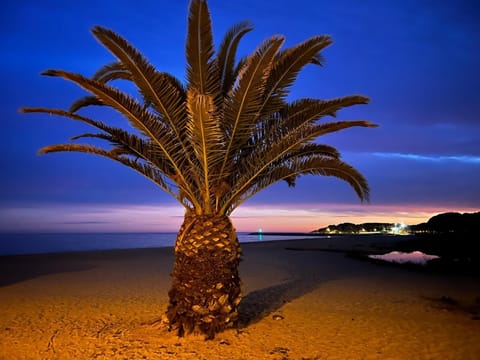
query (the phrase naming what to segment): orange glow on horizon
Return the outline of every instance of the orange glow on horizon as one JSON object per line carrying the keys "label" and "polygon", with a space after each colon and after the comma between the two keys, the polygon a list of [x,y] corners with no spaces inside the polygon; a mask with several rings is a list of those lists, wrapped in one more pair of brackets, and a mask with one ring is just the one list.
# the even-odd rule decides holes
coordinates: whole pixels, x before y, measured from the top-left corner
{"label": "orange glow on horizon", "polygon": [[239,231],[254,231],[260,227],[265,231],[294,231],[307,232],[330,225],[348,222],[357,224],[369,222],[402,223],[412,225],[424,222],[434,215],[445,212],[478,212],[479,208],[465,207],[441,206],[399,205],[358,205],[324,204],[319,206],[299,205],[288,204],[280,207],[271,205],[262,207],[256,206],[240,208],[234,212],[232,218]]}
{"label": "orange glow on horizon", "polygon": [[[184,210],[179,206],[171,206],[99,204],[65,205],[46,205],[6,208],[0,210],[0,231],[5,232],[167,232],[177,232],[183,220]],[[270,205],[246,205],[237,209],[232,215],[232,220],[238,232],[256,231],[260,228],[267,232],[307,232],[333,224],[348,222],[354,223],[377,222],[415,224],[427,221],[431,217],[439,213],[452,211],[461,213],[480,211],[471,207],[403,205],[322,204],[288,204]]]}

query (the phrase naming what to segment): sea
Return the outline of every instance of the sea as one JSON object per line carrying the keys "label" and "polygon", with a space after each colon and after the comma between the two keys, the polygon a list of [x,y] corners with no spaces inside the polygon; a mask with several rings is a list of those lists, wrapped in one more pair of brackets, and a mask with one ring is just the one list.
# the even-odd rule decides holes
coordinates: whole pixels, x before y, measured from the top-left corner
{"label": "sea", "polygon": [[[0,256],[7,255],[14,255],[67,252],[86,251],[118,249],[147,248],[170,247],[174,245],[177,233],[169,232],[163,233],[0,233]],[[277,234],[273,235],[244,233],[240,232],[236,234],[240,243],[249,242],[295,239],[305,238],[305,235]]]}

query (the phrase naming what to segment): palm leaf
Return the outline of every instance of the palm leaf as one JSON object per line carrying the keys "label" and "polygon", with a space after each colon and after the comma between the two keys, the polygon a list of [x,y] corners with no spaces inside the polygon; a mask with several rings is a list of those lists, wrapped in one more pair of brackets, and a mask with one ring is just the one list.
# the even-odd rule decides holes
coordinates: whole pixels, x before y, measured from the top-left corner
{"label": "palm leaf", "polygon": [[227,31],[219,47],[217,58],[218,64],[218,70],[220,73],[220,81],[221,93],[225,96],[233,86],[236,79],[235,64],[235,58],[238,46],[240,41],[244,35],[253,29],[253,28],[249,22],[242,22],[237,24]]}
{"label": "palm leaf", "polygon": [[265,137],[264,142],[273,143],[284,136],[288,134],[293,130],[300,128],[305,125],[312,124],[318,121],[325,116],[330,116],[335,117],[338,110],[349,106],[368,103],[369,99],[363,96],[357,95],[343,97],[330,100],[308,99],[300,99],[295,101],[290,104],[286,104],[282,109],[265,120],[257,129],[257,135],[262,135]]}
{"label": "palm leaf", "polygon": [[226,103],[224,111],[224,120],[225,132],[229,134],[224,161],[220,170],[219,176],[222,177],[227,165],[232,163],[232,159],[240,148],[246,144],[247,140],[250,136],[250,130],[257,115],[262,102],[262,97],[266,78],[270,70],[270,66],[272,59],[278,51],[284,41],[283,37],[273,36],[265,41],[252,56],[248,58],[238,77],[238,85],[233,89],[230,101]]}
{"label": "palm leaf", "polygon": [[[121,79],[127,80],[131,80],[131,76],[129,72],[125,68],[122,63],[118,62],[114,62],[104,66],[95,73],[92,79],[102,83],[106,83],[109,81]],[[93,96],[86,96],[79,99],[72,104],[69,109],[72,112],[76,112],[82,108],[93,105],[98,106],[104,105],[97,97]]]}
{"label": "palm leaf", "polygon": [[[314,157],[320,157],[323,159],[339,159],[340,157],[338,150],[331,146],[323,144],[311,143],[303,143],[293,150],[285,154],[284,156],[273,162],[271,164],[268,168],[283,167],[288,163],[298,161],[296,162],[310,159]],[[292,175],[281,178],[286,181],[289,187],[294,187],[297,175],[292,174]],[[270,150],[266,149],[264,150],[259,150],[264,153],[268,152]],[[239,171],[243,172],[243,168],[239,167]]]}
{"label": "palm leaf", "polygon": [[108,64],[99,69],[93,76],[92,79],[103,83],[107,83],[107,82],[120,79],[132,81],[132,77],[130,73],[121,62],[116,61]]}
{"label": "palm leaf", "polygon": [[376,125],[369,122],[360,120],[358,121],[348,121],[334,122],[317,125],[307,124],[291,131],[270,146],[262,148],[262,152],[258,153],[254,152],[247,157],[241,159],[242,163],[236,164],[237,168],[242,169],[238,172],[242,174],[236,181],[229,198],[225,202],[222,208],[225,211],[233,205],[243,193],[247,192],[249,187],[255,183],[258,177],[278,161],[293,151],[295,151],[303,144],[307,142],[312,141],[322,135],[353,127],[376,127]]}
{"label": "palm leaf", "polygon": [[[100,42],[116,56],[121,62],[121,67],[127,70],[131,75],[131,79],[137,85],[146,105],[151,107],[157,112],[158,116],[157,122],[164,122],[175,138],[173,141],[174,144],[181,147],[182,159],[177,159],[188,164],[182,168],[184,173],[179,179],[185,182],[186,172],[192,172],[189,182],[193,185],[198,177],[196,173],[197,165],[191,155],[192,152],[184,131],[187,121],[185,104],[186,100],[185,89],[178,79],[167,73],[163,72],[159,72],[132,46],[128,42],[113,31],[96,26],[93,30],[94,34]],[[193,195],[194,191],[190,185],[189,195]],[[117,65],[112,65],[114,71]]]}
{"label": "palm leaf", "polygon": [[322,35],[313,37],[305,41],[278,54],[273,65],[266,85],[267,91],[264,96],[264,101],[261,110],[261,115],[267,115],[277,110],[282,105],[284,100],[288,94],[288,89],[295,81],[299,73],[307,64],[312,63],[320,64],[319,52],[332,43],[330,36]]}
{"label": "palm leaf", "polygon": [[357,121],[346,121],[332,122],[316,125],[307,124],[292,130],[282,137],[265,148],[265,154],[258,154],[261,156],[263,155],[264,162],[257,162],[259,168],[253,171],[257,174],[269,166],[293,151],[297,151],[302,145],[319,137],[334,132],[353,127],[376,127],[376,125],[364,120],[359,120]]}
{"label": "palm leaf", "polygon": [[85,138],[97,138],[99,139],[111,141],[112,140],[112,136],[107,134],[101,133],[85,133],[81,134],[73,136],[70,137],[69,140],[73,141]]}
{"label": "palm leaf", "polygon": [[[108,143],[108,149],[85,144],[61,144],[44,147],[41,152],[75,151],[95,154],[112,159],[132,168],[156,183],[182,203],[190,212],[197,214],[231,214],[234,208],[254,194],[277,181],[285,181],[292,187],[297,177],[304,175],[336,176],[351,185],[361,200],[368,200],[369,194],[368,184],[360,173],[340,159],[340,154],[334,147],[314,142],[319,136],[356,126],[371,127],[376,126],[368,121],[355,121],[319,122],[325,116],[335,117],[338,110],[348,106],[368,103],[368,98],[358,95],[329,100],[301,99],[287,104],[287,96],[300,71],[309,64],[323,65],[321,51],[331,43],[330,36],[316,36],[282,51],[283,37],[274,36],[266,40],[249,56],[242,58],[235,64],[237,50],[241,40],[253,27],[247,22],[240,23],[227,30],[215,57],[211,20],[206,0],[190,0],[186,46],[186,86],[170,74],[157,71],[142,54],[125,39],[109,29],[97,26],[91,32],[118,59],[99,69],[91,79],[69,72],[58,70],[47,70],[44,75],[63,77],[87,90],[89,94],[75,101],[68,111],[55,109],[25,108],[23,112],[50,113],[83,122],[100,130],[100,133],[85,133],[72,137],[72,140],[92,139]],[[99,105],[111,107],[125,117],[137,132],[130,134],[125,130],[76,114],[83,107]],[[113,80],[127,80],[136,86],[141,96],[138,100],[110,84]]]}
{"label": "palm leaf", "polygon": [[164,117],[180,141],[179,128],[181,129],[185,120],[185,105],[184,107],[185,95],[184,90],[179,81],[169,74],[159,72],[134,48],[124,39],[113,31],[97,26],[92,31],[96,38],[120,60],[123,66],[131,75],[132,80],[138,87],[146,102],[151,103],[156,110]]}
{"label": "palm leaf", "polygon": [[284,157],[283,161],[289,160],[291,159],[308,158],[312,156],[320,156],[325,158],[329,158],[336,159],[340,158],[340,154],[337,149],[332,146],[327,145],[323,144],[311,143],[303,143],[296,149],[290,152]]}
{"label": "palm leaf", "polygon": [[61,109],[43,108],[29,107],[25,107],[20,109],[20,113],[44,113],[69,118],[73,120],[82,122],[111,134],[115,132],[123,131],[127,134],[123,129],[109,126],[102,122],[83,116],[67,111]]}
{"label": "palm leaf", "polygon": [[173,179],[175,172],[172,166],[167,160],[162,151],[151,142],[147,142],[143,139],[120,128],[108,126],[102,122],[91,119],[90,118],[58,109],[38,108],[22,108],[21,113],[47,113],[52,115],[56,115],[69,118],[73,120],[80,121],[103,131],[108,134],[83,134],[71,137],[70,140],[76,140],[85,137],[93,137],[110,141],[113,145],[120,145],[128,150],[129,154],[142,158],[156,164],[164,173],[168,177]]}
{"label": "palm leaf", "polygon": [[311,99],[307,98],[297,100],[283,107],[278,113],[278,125],[293,129],[303,124],[312,123],[318,120],[322,117],[327,116],[336,117],[338,110],[355,105],[366,104],[369,102],[369,98],[359,95],[353,95],[329,100]]}
{"label": "palm leaf", "polygon": [[115,109],[122,114],[129,120],[133,127],[137,129],[145,136],[149,138],[158,145],[164,155],[174,168],[177,177],[176,182],[189,196],[197,206],[192,189],[193,183],[186,178],[191,168],[185,161],[185,157],[178,142],[170,130],[164,127],[163,123],[150,113],[135,100],[124,93],[107,85],[91,80],[80,75],[58,70],[49,70],[43,73],[49,76],[59,76],[71,81],[97,96],[101,101]]}
{"label": "palm leaf", "polygon": [[146,177],[172,196],[178,199],[178,195],[172,191],[163,178],[163,175],[156,167],[149,164],[136,161],[129,159],[128,157],[120,156],[114,151],[110,151],[90,145],[78,144],[56,144],[43,147],[39,150],[39,154],[43,154],[59,152],[79,152],[93,154],[114,160],[123,164],[131,168]]}
{"label": "palm leaf", "polygon": [[122,131],[120,132],[114,132],[113,134],[95,133],[86,133],[70,137],[72,141],[84,138],[94,138],[104,140],[115,146],[117,152],[121,150],[122,154],[140,158],[153,164],[166,176],[170,178],[173,178],[175,174],[173,168],[156,146],[152,142],[146,141],[132,134]]}
{"label": "palm leaf", "polygon": [[250,186],[246,192],[239,195],[235,202],[240,203],[245,201],[260,191],[268,187],[277,182],[284,180],[291,184],[292,180],[301,175],[309,175],[332,176],[340,179],[348,183],[354,190],[361,201],[369,201],[369,187],[366,180],[355,168],[339,159],[335,159],[325,158],[321,156],[312,156],[305,159],[288,162],[282,165],[273,166],[257,177],[254,183]]}
{"label": "palm leaf", "polygon": [[89,106],[104,106],[105,104],[95,96],[85,96],[77,100],[70,106],[69,111],[73,113],[76,112],[82,108]]}
{"label": "palm leaf", "polygon": [[[59,70],[49,70],[42,73],[45,75],[62,77],[75,83],[81,87],[92,93],[101,101],[105,104],[113,108],[123,115],[129,120],[132,126],[140,131],[144,135],[150,138],[157,143],[169,144],[173,144],[175,140],[172,135],[154,115],[149,112],[133,98],[122,92],[105,84],[94,81],[77,74],[72,73]],[[169,153],[174,151],[170,147],[158,144],[164,149],[165,154],[170,158]]]}
{"label": "palm leaf", "polygon": [[219,86],[217,73],[214,71],[215,67],[215,63],[212,59],[214,52],[214,48],[210,14],[206,0],[192,0],[190,4],[188,20],[188,25],[186,45],[187,77],[189,88],[195,88],[199,94],[203,94],[214,95],[219,93]]}
{"label": "palm leaf", "polygon": [[188,122],[187,129],[189,138],[192,139],[193,149],[200,164],[201,171],[203,178],[204,209],[207,214],[211,213],[212,209],[211,204],[211,188],[216,176],[215,170],[223,158],[223,135],[220,129],[218,121],[214,114],[213,107],[214,109],[213,97],[208,95],[199,94],[192,90],[188,92],[187,101],[188,113],[190,121]]}
{"label": "palm leaf", "polygon": [[336,112],[342,108],[356,104],[362,104],[367,103],[369,98],[357,95],[330,100],[306,99],[297,100],[289,104],[285,105],[283,109],[267,118],[255,128],[255,131],[250,141],[250,146],[243,147],[243,154],[250,153],[258,153],[261,149],[258,147],[264,146],[264,152],[272,152],[272,146],[278,142],[282,142],[284,138],[294,141],[292,131],[296,131],[299,136],[303,134],[297,132],[305,126],[313,124],[324,116],[336,116]]}

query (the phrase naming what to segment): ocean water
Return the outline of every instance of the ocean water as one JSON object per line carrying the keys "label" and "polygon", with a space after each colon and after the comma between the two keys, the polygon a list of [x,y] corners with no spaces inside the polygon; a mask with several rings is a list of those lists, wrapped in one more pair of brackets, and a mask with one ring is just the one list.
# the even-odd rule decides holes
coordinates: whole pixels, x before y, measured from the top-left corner
{"label": "ocean water", "polygon": [[[17,234],[0,233],[0,255],[31,254],[99,250],[141,248],[164,247],[173,246],[176,238],[177,233],[170,233],[15,233]],[[300,238],[305,238],[305,236],[285,235],[262,235],[261,239],[256,235],[249,235],[249,233],[237,233],[240,242],[247,242],[280,240]]]}

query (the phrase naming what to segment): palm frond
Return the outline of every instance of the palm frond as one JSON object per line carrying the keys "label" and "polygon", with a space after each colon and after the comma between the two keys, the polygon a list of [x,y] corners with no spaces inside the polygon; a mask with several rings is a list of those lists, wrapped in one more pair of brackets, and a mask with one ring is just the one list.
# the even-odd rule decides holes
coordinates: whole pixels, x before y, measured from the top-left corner
{"label": "palm frond", "polygon": [[235,59],[239,43],[244,35],[253,29],[252,25],[248,22],[242,22],[235,25],[227,31],[219,47],[217,58],[218,64],[218,70],[220,73],[220,81],[221,93],[225,96],[233,86],[236,79],[235,64]]}
{"label": "palm frond", "polygon": [[96,138],[104,140],[109,140],[109,142],[112,138],[112,136],[107,134],[101,133],[84,133],[82,134],[81,134],[73,136],[70,137],[69,140],[73,141],[85,138]]}
{"label": "palm frond", "polygon": [[353,127],[374,127],[378,126],[367,121],[359,120],[357,121],[345,121],[325,123],[320,125],[306,124],[290,131],[271,145],[260,148],[259,152],[254,151],[248,156],[240,159],[240,163],[236,163],[236,167],[246,171],[239,171],[240,177],[236,178],[230,194],[230,198],[226,199],[222,209],[226,212],[240,197],[244,193],[256,182],[258,177],[270,168],[275,164],[293,151],[297,151],[304,143],[312,141],[322,135]]}
{"label": "palm frond", "polygon": [[123,129],[109,126],[102,122],[83,116],[67,111],[61,109],[45,108],[29,107],[25,107],[18,110],[22,113],[43,113],[51,115],[55,115],[72,119],[73,120],[82,122],[101,130],[106,131],[104,132],[110,133],[114,131],[123,131]]}
{"label": "palm frond", "polygon": [[195,199],[191,181],[187,181],[186,177],[190,171],[190,166],[185,163],[185,157],[177,140],[167,128],[154,116],[149,112],[134,99],[122,92],[105,84],[100,83],[77,74],[72,73],[59,70],[49,70],[43,73],[49,76],[55,76],[62,77],[75,83],[98,97],[101,101],[110,106],[125,116],[130,122],[132,126],[140,131],[145,136],[151,139],[161,150],[164,155],[174,168],[177,178],[176,182],[180,187],[184,189],[191,199]]}
{"label": "palm frond", "polygon": [[192,140],[193,148],[199,163],[203,177],[202,185],[204,197],[204,209],[207,214],[211,213],[212,209],[211,204],[211,188],[216,176],[215,170],[223,158],[223,135],[219,126],[219,122],[214,113],[213,97],[208,95],[199,94],[194,90],[189,90],[187,98],[187,103],[189,120],[187,127],[188,137]]}
{"label": "palm frond", "polygon": [[285,105],[282,109],[265,120],[258,129],[260,135],[264,134],[265,139],[263,141],[270,143],[274,142],[278,139],[288,134],[293,130],[300,128],[305,125],[312,124],[318,121],[325,116],[330,116],[335,117],[337,113],[340,109],[354,105],[365,104],[369,102],[369,98],[359,95],[354,95],[328,100],[312,99],[306,98],[297,100]]}
{"label": "palm frond", "polygon": [[262,115],[267,115],[277,110],[281,106],[289,91],[289,87],[294,83],[301,70],[309,63],[321,64],[321,58],[319,52],[332,43],[331,37],[325,35],[313,37],[297,45],[287,49],[278,54],[274,62],[266,85],[267,91],[264,96],[261,112]]}
{"label": "palm frond", "polygon": [[[309,160],[315,157],[325,159],[340,159],[340,153],[334,147],[322,144],[310,143],[305,143],[307,144],[302,144],[296,149],[288,153],[283,157],[272,164],[272,167],[283,167],[285,163],[297,162],[305,160]],[[291,175],[283,177],[283,180],[287,183],[289,187],[295,187],[298,174],[291,174]]]}
{"label": "palm frond", "polygon": [[131,79],[138,87],[146,102],[151,103],[156,110],[164,117],[170,126],[178,136],[179,131],[177,128],[182,126],[182,121],[185,121],[185,92],[179,81],[171,75],[158,71],[132,46],[123,38],[111,30],[97,26],[92,31],[96,38],[121,61],[121,66],[131,74]]}
{"label": "palm frond", "polygon": [[226,95],[228,99],[233,91],[233,86],[235,85],[235,81],[237,81],[239,77],[240,71],[244,68],[248,58],[249,57],[245,56],[239,59],[235,67],[233,73],[234,81],[231,86],[227,94]]}
{"label": "palm frond", "polygon": [[364,176],[350,165],[339,159],[325,158],[321,156],[311,156],[300,160],[297,159],[273,166],[257,177],[250,187],[234,201],[240,203],[245,201],[264,189],[279,181],[286,181],[290,185],[294,184],[294,180],[301,175],[308,175],[331,176],[338,178],[348,183],[354,190],[361,201],[369,202],[369,186]]}
{"label": "palm frond", "polygon": [[[86,78],[80,75],[60,70],[46,70],[43,74],[49,76],[55,76],[64,78],[73,82],[79,86],[92,93],[102,102],[116,110],[127,118],[133,127],[140,131],[144,135],[158,143],[162,142],[167,145],[174,142],[171,132],[154,115],[149,112],[133,98],[122,92],[105,84]],[[167,146],[164,153],[168,154]]]}
{"label": "palm frond", "polygon": [[266,168],[285,156],[292,153],[292,151],[297,151],[306,143],[314,140],[323,135],[335,132],[352,127],[376,127],[376,125],[364,120],[359,120],[355,121],[346,121],[332,122],[315,125],[309,124],[302,126],[292,130],[276,141],[263,148],[264,154],[257,154],[253,153],[253,157],[261,156],[264,160],[261,162],[257,162],[258,169],[254,170],[257,175]]}
{"label": "palm frond", "polygon": [[[247,153],[271,152],[272,146],[278,142],[282,142],[284,138],[293,141],[293,135],[301,140],[302,133],[298,131],[319,121],[324,116],[335,116],[337,111],[342,108],[356,104],[363,104],[368,102],[368,98],[357,95],[329,100],[309,99],[300,99],[286,105],[278,112],[267,117],[259,124],[255,128],[251,139],[249,145],[244,147],[242,152],[245,158]],[[294,130],[298,135],[292,134]],[[264,147],[263,151],[260,147]]]}
{"label": "palm frond", "polygon": [[142,139],[135,135],[122,131],[119,131],[108,134],[100,133],[86,133],[71,137],[70,140],[76,140],[84,138],[94,138],[104,140],[115,146],[114,148],[116,154],[126,155],[141,159],[154,165],[162,174],[171,179],[175,179],[175,172],[172,166],[163,155],[156,145],[149,141]]}
{"label": "palm frond", "polygon": [[320,66],[324,66],[325,61],[326,61],[324,57],[321,53],[318,53],[318,54],[314,56],[311,62],[312,64]]}
{"label": "palm frond", "polygon": [[55,115],[69,118],[73,120],[79,121],[101,130],[107,133],[92,134],[88,133],[71,137],[70,140],[76,140],[81,138],[90,137],[106,140],[117,146],[122,146],[129,154],[146,160],[155,164],[168,177],[173,179],[175,176],[175,171],[173,167],[168,161],[161,149],[156,146],[152,142],[148,142],[135,135],[128,132],[121,128],[109,126],[99,121],[94,120],[90,118],[58,109],[38,108],[23,108],[19,110],[24,113],[47,113],[51,115]]}
{"label": "palm frond", "polygon": [[[131,75],[125,68],[122,63],[118,62],[114,62],[104,66],[97,71],[92,78],[94,80],[102,83],[106,83],[113,80],[123,79],[124,80],[131,80]],[[82,108],[89,106],[99,106],[104,105],[97,97],[93,96],[86,96],[77,100],[70,106],[69,110],[72,112],[76,112]]]}
{"label": "palm frond", "polygon": [[39,154],[43,154],[59,152],[79,152],[93,154],[114,160],[123,164],[131,168],[144,176],[153,182],[175,198],[179,200],[178,194],[174,193],[173,191],[164,180],[163,175],[156,167],[148,163],[136,161],[124,156],[120,156],[114,151],[108,151],[104,149],[90,145],[78,144],[56,144],[43,147],[39,150]]}
{"label": "palm frond", "polygon": [[117,61],[105,65],[101,68],[93,75],[92,79],[100,82],[105,83],[115,80],[119,80],[119,79],[132,81],[132,77],[131,74],[121,62]]}
{"label": "palm frond", "polygon": [[[341,160],[339,152],[332,146],[315,143],[316,139],[320,136],[352,127],[372,127],[377,126],[364,120],[327,122],[321,121],[325,116],[334,117],[341,108],[368,103],[369,99],[361,95],[353,95],[331,100],[301,99],[288,103],[287,97],[301,70],[309,64],[323,65],[324,60],[320,52],[332,43],[328,35],[315,36],[281,51],[285,39],[281,36],[273,36],[264,41],[252,54],[237,61],[237,51],[241,40],[253,28],[249,22],[242,22],[230,28],[225,34],[215,55],[211,20],[207,0],[190,0],[186,44],[186,85],[172,75],[159,71],[128,41],[113,31],[99,26],[93,27],[92,32],[96,39],[114,55],[117,60],[101,67],[91,78],[61,70],[47,70],[44,75],[60,77],[73,82],[90,93],[71,104],[70,111],[40,108],[23,108],[22,112],[50,113],[85,123],[99,130],[74,136],[72,140],[94,140],[106,148],[83,144],[58,144],[41,148],[40,153],[71,151],[95,154],[120,162],[147,177],[177,199],[191,212],[197,214],[230,214],[239,204],[263,189],[278,181],[286,181],[289,186],[294,186],[297,178],[304,175],[334,176],[349,183],[363,202],[369,199],[369,189],[365,178],[355,169]],[[133,133],[78,114],[86,106],[107,106],[124,116],[134,129]],[[125,80],[136,86],[140,95],[139,100],[111,85],[116,80]]]}
{"label": "palm frond", "polygon": [[187,73],[187,79],[189,84],[189,88],[194,88],[201,94],[215,95],[219,92],[218,73],[214,72],[215,67],[215,63],[212,58],[214,54],[214,47],[211,20],[207,2],[204,0],[191,0],[189,11],[186,47]]}
{"label": "palm frond", "polygon": [[104,103],[95,96],[85,96],[77,100],[70,106],[69,111],[73,113],[74,113],[81,109],[82,108],[89,106],[101,106],[105,105]]}
{"label": "palm frond", "polygon": [[[100,42],[116,56],[121,62],[121,67],[127,70],[131,75],[131,79],[137,86],[144,99],[145,105],[153,108],[158,115],[156,122],[162,122],[171,135],[172,139],[171,143],[181,148],[182,157],[175,160],[187,163],[182,168],[183,174],[179,176],[180,181],[186,182],[187,172],[193,173],[190,180],[191,183],[190,190],[186,192],[193,196],[195,183],[195,179],[199,177],[195,173],[197,164],[191,156],[192,152],[184,131],[187,119],[185,101],[186,103],[186,95],[184,87],[177,78],[167,73],[158,71],[132,46],[124,39],[113,31],[98,26],[93,29],[94,34]],[[117,65],[112,65],[115,71]]]}
{"label": "palm frond", "polygon": [[323,144],[311,143],[303,143],[296,149],[290,152],[284,157],[282,161],[291,160],[291,159],[308,158],[314,156],[319,156],[325,158],[338,159],[340,158],[340,154],[337,149],[332,146],[327,145]]}
{"label": "palm frond", "polygon": [[230,101],[225,104],[224,115],[224,132],[228,134],[228,142],[226,148],[225,157],[218,176],[222,177],[228,164],[232,165],[232,159],[242,146],[246,144],[247,140],[251,135],[250,131],[257,115],[262,102],[262,97],[266,79],[271,68],[270,66],[272,59],[277,53],[284,41],[284,37],[274,36],[265,41],[257,50],[253,55],[248,58],[238,77],[238,85],[233,89]]}
{"label": "palm frond", "polygon": [[[251,195],[244,195],[245,193],[250,194],[251,188],[257,188],[265,182],[258,179],[263,179],[265,174],[278,167],[284,168],[285,164],[317,158],[337,160],[340,159],[340,153],[333,147],[328,145],[306,142],[308,143],[301,143],[289,151],[287,151],[281,156],[277,157],[275,161],[271,161],[268,165],[264,166],[267,158],[272,158],[273,151],[270,147],[256,143],[253,151],[242,158],[237,162],[235,166],[237,170],[230,179],[231,184],[235,184],[231,190],[231,193],[235,193],[238,188],[238,184],[242,184],[250,179],[250,185],[244,188],[244,192],[238,192],[230,201],[230,205],[226,205],[225,210],[230,206],[235,207],[234,203],[242,199],[246,196],[245,200]],[[291,187],[295,186],[295,181],[298,174],[290,173],[272,182],[283,180]],[[258,168],[263,166],[263,170],[253,175]],[[228,204],[226,198],[222,205]],[[262,189],[257,189],[255,193]]]}

